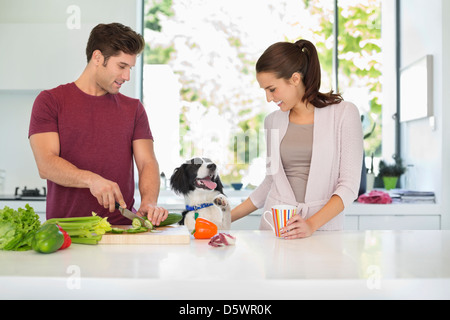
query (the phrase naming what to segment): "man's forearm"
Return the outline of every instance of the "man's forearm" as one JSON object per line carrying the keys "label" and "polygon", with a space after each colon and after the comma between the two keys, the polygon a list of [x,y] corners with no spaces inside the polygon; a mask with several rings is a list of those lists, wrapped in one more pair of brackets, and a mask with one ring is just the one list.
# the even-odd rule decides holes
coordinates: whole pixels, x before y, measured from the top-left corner
{"label": "man's forearm", "polygon": [[47,179],[55,183],[65,187],[80,188],[85,188],[89,189],[92,195],[98,200],[99,204],[106,208],[112,213],[115,209],[115,202],[117,202],[123,207],[127,207],[117,182],[110,181],[90,171],[78,169],[78,168],[66,160],[56,156],[48,158],[46,163],[41,165],[39,171],[42,178]]}
{"label": "man's forearm", "polygon": [[48,156],[45,160],[38,164],[38,168],[40,177],[51,181],[55,183],[65,187],[84,188],[89,188],[91,182],[95,174],[91,172],[86,170],[82,170],[78,168],[66,160],[58,156]]}
{"label": "man's forearm", "polygon": [[58,132],[49,132],[47,133],[35,134],[30,137],[30,143],[35,159],[39,174],[42,179],[46,179],[58,184],[66,187],[85,188],[89,187],[89,183],[93,179],[94,175],[93,173],[85,170],[81,170],[68,161],[60,157],[60,145]]}
{"label": "man's forearm", "polygon": [[111,213],[115,210],[115,201],[125,208],[126,205],[118,183],[106,179],[97,174],[90,171],[80,169],[68,161],[59,156],[59,137],[57,133],[50,133],[37,134],[30,137],[30,142],[39,172],[40,177],[51,181],[64,187],[81,188],[88,188],[91,193],[104,208],[108,208]]}
{"label": "man's forearm", "polygon": [[148,162],[139,174],[139,189],[141,196],[142,202],[146,202],[151,204],[156,205],[158,199],[160,188],[160,184],[159,167],[157,162]]}

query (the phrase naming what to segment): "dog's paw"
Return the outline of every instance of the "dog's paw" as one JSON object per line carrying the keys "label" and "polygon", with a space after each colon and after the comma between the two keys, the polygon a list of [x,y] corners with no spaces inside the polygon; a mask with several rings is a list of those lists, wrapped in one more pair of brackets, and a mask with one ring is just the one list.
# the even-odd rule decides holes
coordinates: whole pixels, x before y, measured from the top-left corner
{"label": "dog's paw", "polygon": [[216,197],[213,202],[214,202],[214,204],[220,207],[224,207],[228,206],[228,201],[226,197],[224,196],[220,195]]}

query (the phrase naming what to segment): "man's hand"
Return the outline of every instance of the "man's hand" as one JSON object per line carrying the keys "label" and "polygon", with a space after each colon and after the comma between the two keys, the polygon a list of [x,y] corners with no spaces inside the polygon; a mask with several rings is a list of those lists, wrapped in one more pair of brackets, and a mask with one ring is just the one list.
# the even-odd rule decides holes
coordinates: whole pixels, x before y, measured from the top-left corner
{"label": "man's hand", "polygon": [[115,202],[118,202],[121,207],[126,208],[126,205],[121,192],[118,184],[112,181],[106,179],[98,175],[94,175],[94,177],[89,184],[89,188],[92,195],[97,199],[98,203],[111,212],[115,212]]}
{"label": "man's hand", "polygon": [[168,211],[165,209],[161,207],[155,206],[157,205],[147,202],[142,202],[137,214],[141,216],[147,216],[148,220],[154,225],[157,226],[168,217]]}

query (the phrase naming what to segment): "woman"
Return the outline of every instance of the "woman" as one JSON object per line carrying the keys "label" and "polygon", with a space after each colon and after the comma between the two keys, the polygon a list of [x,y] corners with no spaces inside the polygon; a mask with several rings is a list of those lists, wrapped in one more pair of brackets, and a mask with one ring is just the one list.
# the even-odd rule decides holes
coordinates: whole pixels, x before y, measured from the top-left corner
{"label": "woman", "polygon": [[[352,103],[344,102],[339,94],[319,92],[321,80],[320,64],[315,46],[307,40],[300,40],[294,43],[286,42],[275,43],[266,50],[256,64],[257,81],[265,91],[268,102],[274,101],[280,109],[266,116],[265,122],[267,150],[267,170],[265,180],[244,202],[231,211],[233,222],[260,208],[270,212],[272,206],[284,204],[297,206],[297,214],[289,220],[286,227],[282,231],[282,236],[287,239],[303,238],[311,235],[317,230],[343,230],[343,210],[357,198],[360,183],[363,149],[363,133],[358,109]],[[260,229],[270,229],[270,225],[262,218]]]}

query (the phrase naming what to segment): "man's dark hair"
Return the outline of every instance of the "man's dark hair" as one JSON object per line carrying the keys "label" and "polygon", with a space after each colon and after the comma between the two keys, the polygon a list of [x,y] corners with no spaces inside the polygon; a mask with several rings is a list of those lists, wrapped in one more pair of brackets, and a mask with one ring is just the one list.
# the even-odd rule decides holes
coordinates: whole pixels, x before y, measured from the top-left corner
{"label": "man's dark hair", "polygon": [[119,23],[113,23],[109,24],[100,24],[93,28],[90,34],[86,49],[87,61],[89,63],[95,50],[100,50],[104,58],[104,65],[106,66],[109,57],[118,55],[122,52],[129,54],[139,54],[144,50],[145,42],[142,36],[130,28]]}

